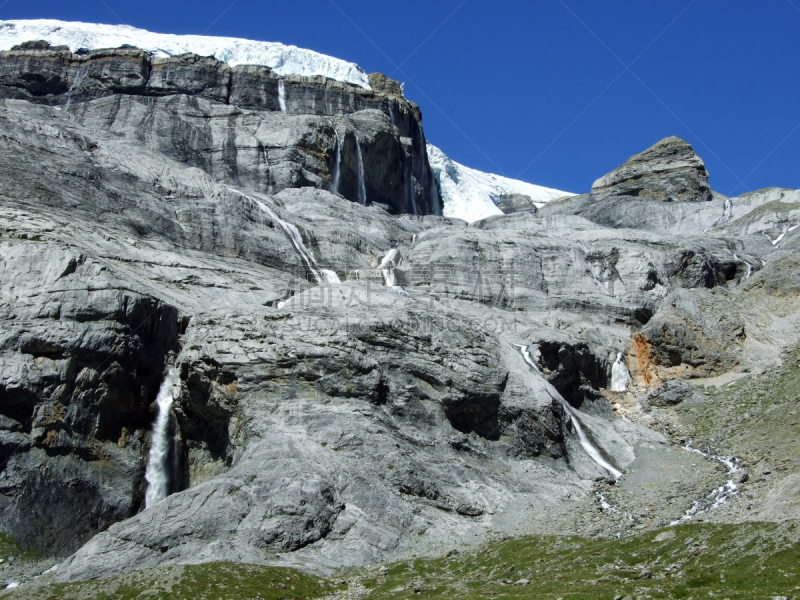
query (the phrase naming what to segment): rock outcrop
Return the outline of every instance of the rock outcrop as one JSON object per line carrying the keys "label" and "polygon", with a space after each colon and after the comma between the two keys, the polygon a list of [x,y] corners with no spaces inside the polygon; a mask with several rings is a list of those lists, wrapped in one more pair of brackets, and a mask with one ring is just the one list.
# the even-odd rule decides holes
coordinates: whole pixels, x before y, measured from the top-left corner
{"label": "rock outcrop", "polygon": [[498,197],[497,207],[505,214],[511,214],[521,212],[537,212],[537,208],[530,196],[519,194],[506,194]]}
{"label": "rock outcrop", "polygon": [[610,196],[627,196],[664,201],[711,201],[712,194],[708,181],[709,175],[702,160],[685,141],[673,136],[663,139],[647,150],[630,158],[624,165],[597,180],[592,187],[592,192]]}
{"label": "rock outcrop", "polygon": [[647,150],[630,158],[625,164],[594,182],[591,193],[560,199],[541,208],[544,214],[570,214],[579,215],[603,225],[680,233],[703,232],[722,219],[724,209],[722,196],[716,201],[708,182],[709,176],[702,161],[687,142],[675,137],[668,137]]}

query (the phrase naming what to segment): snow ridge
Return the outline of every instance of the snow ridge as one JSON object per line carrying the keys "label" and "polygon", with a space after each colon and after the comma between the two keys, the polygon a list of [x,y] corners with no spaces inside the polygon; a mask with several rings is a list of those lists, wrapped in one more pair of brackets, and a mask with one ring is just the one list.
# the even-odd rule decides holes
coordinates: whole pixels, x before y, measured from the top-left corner
{"label": "snow ridge", "polygon": [[6,50],[25,41],[44,40],[55,46],[66,45],[74,52],[81,48],[89,49],[114,48],[126,44],[146,50],[158,58],[193,53],[203,56],[211,56],[232,66],[243,64],[266,66],[281,76],[294,74],[306,76],[320,75],[337,80],[352,83],[371,90],[367,75],[358,65],[309,50],[274,42],[255,41],[236,38],[190,35],[159,34],[125,25],[95,24],[42,19],[38,20],[16,20],[0,21],[0,50]]}
{"label": "snow ridge", "polygon": [[501,196],[513,194],[527,195],[538,207],[558,197],[570,196],[574,194],[475,170],[455,162],[444,154],[440,149],[428,143],[427,150],[430,165],[439,183],[444,203],[443,216],[462,219],[468,222],[472,222],[503,213],[496,205]]}

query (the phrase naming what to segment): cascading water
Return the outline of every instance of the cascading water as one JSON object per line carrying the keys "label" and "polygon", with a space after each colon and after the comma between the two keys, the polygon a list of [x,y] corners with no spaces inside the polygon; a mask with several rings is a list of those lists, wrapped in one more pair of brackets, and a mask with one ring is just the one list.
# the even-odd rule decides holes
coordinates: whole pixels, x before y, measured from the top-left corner
{"label": "cascading water", "polygon": [[735,260],[740,263],[746,266],[747,271],[746,272],[744,279],[750,278],[752,274],[752,265],[748,262],[742,259],[735,253],[729,251],[732,255]]}
{"label": "cascading water", "polygon": [[746,265],[747,269],[746,276],[745,274],[745,279],[747,279],[751,277],[752,273],[752,265],[748,262],[741,259],[735,254],[734,253],[734,258],[741,261],[742,263]]}
{"label": "cascading water", "polygon": [[430,195],[432,206],[432,214],[441,216],[443,214],[440,202],[439,190],[436,182],[434,178],[431,178],[430,185]]}
{"label": "cascading water", "polygon": [[169,491],[171,478],[170,469],[170,455],[174,447],[174,439],[170,432],[170,422],[172,418],[173,388],[174,372],[170,368],[162,383],[157,396],[158,414],[153,429],[151,446],[145,476],[148,485],[145,500],[147,509],[167,497]]}
{"label": "cascading water", "polygon": [[418,211],[416,201],[412,175],[413,169],[413,154],[411,160],[412,160],[411,169],[408,168],[407,162],[404,162],[404,173],[406,181],[407,205],[411,210],[413,215],[418,215]]}
{"label": "cascading water", "polygon": [[632,381],[628,370],[623,360],[623,355],[621,352],[617,354],[616,360],[612,367],[611,391],[616,392],[625,392]]}
{"label": "cascading water", "polygon": [[388,251],[377,268],[380,269],[384,279],[384,283],[386,287],[393,288],[397,287],[396,279],[394,271],[394,268],[398,266],[401,260],[399,254],[399,249],[393,248]]}
{"label": "cascading water", "polygon": [[[580,444],[592,460],[601,467],[618,479],[622,476],[622,472],[617,469],[606,460],[600,451],[587,436],[579,420],[575,411],[564,399],[559,396],[559,399],[564,409],[570,417],[571,422],[578,436]],[[535,372],[540,373],[540,369],[530,354],[529,346],[525,345],[512,344],[521,354],[524,360]]]}
{"label": "cascading water", "polygon": [[333,271],[319,268],[318,264],[311,253],[305,246],[298,228],[294,225],[283,220],[268,206],[260,200],[247,195],[236,189],[228,187],[229,190],[240,195],[248,200],[266,214],[284,230],[298,254],[305,263],[307,268],[314,278],[318,285],[331,284],[340,284],[341,282],[337,274]]}
{"label": "cascading water", "polygon": [[[728,499],[739,494],[738,487],[731,478],[724,484],[718,488],[713,489],[704,499],[694,502],[692,506],[687,510],[681,518],[670,523],[670,527],[690,520],[694,517],[705,513],[727,503]],[[741,461],[734,457],[728,457],[705,453],[697,449],[692,447],[693,442],[689,441],[683,449],[700,455],[708,459],[717,461],[724,465],[728,470],[729,475],[741,470]]]}
{"label": "cascading water", "polygon": [[390,101],[387,104],[391,124],[394,128],[396,126],[396,122],[394,112]]}
{"label": "cascading water", "polygon": [[356,138],[356,142],[358,162],[358,181],[359,185],[358,192],[358,197],[359,203],[366,207],[367,201],[365,182],[365,177],[361,147],[357,137]]}
{"label": "cascading water", "polygon": [[[339,185],[341,169],[341,145],[338,133],[334,127],[334,132],[336,139],[336,161],[331,183],[331,192],[335,195],[339,195]],[[331,124],[333,127],[333,123],[331,120]]]}
{"label": "cascading water", "polygon": [[287,108],[285,87],[283,79],[278,79],[278,96],[279,104],[281,112],[286,113],[288,112]]}

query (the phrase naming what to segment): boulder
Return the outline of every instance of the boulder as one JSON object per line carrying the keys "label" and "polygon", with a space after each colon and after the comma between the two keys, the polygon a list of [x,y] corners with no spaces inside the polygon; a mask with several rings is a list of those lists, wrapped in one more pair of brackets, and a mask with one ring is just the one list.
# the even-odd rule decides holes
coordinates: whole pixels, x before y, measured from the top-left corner
{"label": "boulder", "polygon": [[684,402],[697,403],[702,403],[707,400],[706,396],[696,388],[687,383],[677,380],[667,382],[656,390],[649,393],[642,403],[645,408],[665,408],[675,406]]}

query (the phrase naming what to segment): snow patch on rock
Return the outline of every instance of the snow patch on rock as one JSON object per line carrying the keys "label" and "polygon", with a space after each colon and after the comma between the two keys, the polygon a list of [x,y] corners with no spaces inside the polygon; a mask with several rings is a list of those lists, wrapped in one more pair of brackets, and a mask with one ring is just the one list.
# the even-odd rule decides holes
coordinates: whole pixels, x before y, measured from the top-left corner
{"label": "snow patch on rock", "polygon": [[443,209],[443,216],[462,219],[470,223],[495,215],[503,214],[497,204],[502,196],[517,194],[528,196],[538,207],[556,198],[575,195],[574,194],[540,186],[501,176],[482,172],[462,165],[449,158],[438,148],[428,143],[427,148],[429,162],[433,172],[439,183],[444,204]]}

